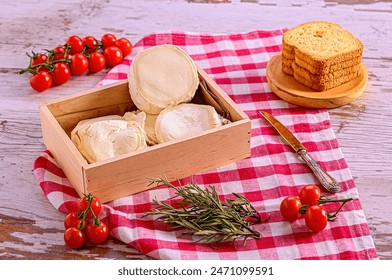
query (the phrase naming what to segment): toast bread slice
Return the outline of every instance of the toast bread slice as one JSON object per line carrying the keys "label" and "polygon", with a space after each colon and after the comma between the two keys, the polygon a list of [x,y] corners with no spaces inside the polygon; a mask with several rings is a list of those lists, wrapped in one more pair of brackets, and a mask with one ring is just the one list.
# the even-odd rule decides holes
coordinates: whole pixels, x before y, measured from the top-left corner
{"label": "toast bread slice", "polygon": [[322,81],[319,83],[315,83],[308,80],[306,78],[295,72],[294,73],[293,75],[295,80],[296,80],[300,83],[316,91],[320,91],[320,92],[328,90],[341,85],[350,81],[361,75],[361,71],[357,72],[359,73],[351,73],[351,74],[334,79],[326,81]]}
{"label": "toast bread slice", "polygon": [[296,58],[294,62],[298,65],[302,67],[307,69],[310,72],[315,75],[322,75],[326,74],[340,71],[344,69],[348,69],[354,67],[358,67],[362,62],[362,58],[363,57],[359,56],[350,60],[339,62],[341,63],[336,64],[332,64],[327,67],[321,68],[317,68],[310,66],[304,61],[299,58]]}
{"label": "toast bread slice", "polygon": [[292,67],[282,63],[282,71],[286,74],[292,76],[294,75],[294,72]]}
{"label": "toast bread slice", "polygon": [[362,60],[362,59],[361,55],[353,59],[345,61],[342,62],[337,64],[333,64],[327,67],[321,68],[317,68],[310,65],[305,61],[304,61],[297,57],[294,59],[287,58],[282,52],[282,63],[286,65],[287,67],[291,67],[291,64],[295,62],[296,63],[303,68],[307,69],[310,72],[315,75],[322,75],[326,74],[346,68],[348,68],[361,64]]}
{"label": "toast bread slice", "polygon": [[324,91],[347,82],[357,77],[361,74],[361,68],[363,48],[362,42],[356,38],[349,32],[345,30],[339,25],[334,23],[319,21],[315,21],[299,25],[285,32],[282,39],[283,48],[282,51],[282,71],[287,74],[293,76],[299,82],[317,91]]}
{"label": "toast bread slice", "polygon": [[357,77],[360,74],[361,70],[361,64],[356,65],[352,67],[347,68],[343,68],[339,70],[327,73],[328,74],[319,75],[315,75],[308,71],[307,69],[300,66],[296,63],[292,63],[293,73],[296,73],[304,78],[309,81],[314,83],[321,84],[325,84],[331,81],[332,80],[345,76],[353,75],[353,77]]}
{"label": "toast bread slice", "polygon": [[298,26],[288,30],[284,33],[282,41],[283,47],[283,53],[294,53],[295,58],[299,58],[315,68],[322,68],[345,61],[354,59],[359,56],[362,57],[363,50],[363,46],[362,42],[353,36],[349,31],[345,30],[339,25],[334,23],[319,21],[315,21],[298,25]]}

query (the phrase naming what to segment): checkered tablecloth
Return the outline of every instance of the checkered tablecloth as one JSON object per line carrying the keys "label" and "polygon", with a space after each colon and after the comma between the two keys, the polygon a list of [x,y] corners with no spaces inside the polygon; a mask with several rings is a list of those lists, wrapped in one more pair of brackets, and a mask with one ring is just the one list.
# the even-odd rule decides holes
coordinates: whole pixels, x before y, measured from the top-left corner
{"label": "checkered tablecloth", "polygon": [[[122,63],[111,70],[99,85],[107,84],[122,79],[126,79],[129,66],[134,56],[143,49],[160,44],[175,44],[184,49],[223,89],[245,112],[251,120],[252,127],[251,138],[251,157],[201,174],[195,174],[192,179],[202,187],[212,184],[221,196],[230,196],[233,191],[248,198],[264,218],[269,217],[269,221],[254,226],[263,236],[258,240],[249,239],[244,247],[241,240],[219,244],[213,247],[201,244],[194,244],[190,238],[178,238],[179,233],[150,216],[144,217],[145,212],[150,210],[152,198],[164,200],[173,196],[173,190],[162,186],[105,204],[101,217],[109,224],[112,236],[137,249],[142,253],[157,259],[376,259],[377,255],[365,216],[360,203],[356,187],[331,126],[328,111],[324,110],[308,109],[292,105],[282,100],[271,91],[266,80],[266,66],[269,59],[280,51],[283,30],[263,31],[258,30],[246,33],[213,35],[183,32],[157,33],[145,37],[135,44],[133,52]],[[279,212],[279,205],[285,196],[298,194],[301,187],[307,184],[318,184],[317,180],[305,164],[299,160],[289,147],[276,132],[259,114],[258,110],[264,110],[274,115],[293,132],[308,149],[311,155],[334,177],[340,182],[343,191],[331,198],[342,198],[351,197],[355,199],[346,204],[337,220],[328,224],[325,230],[318,233],[312,233],[305,227],[303,218],[291,223],[283,220]],[[76,193],[49,151],[44,151],[34,162],[34,173],[44,193],[56,209],[65,213],[75,210],[78,198]]]}

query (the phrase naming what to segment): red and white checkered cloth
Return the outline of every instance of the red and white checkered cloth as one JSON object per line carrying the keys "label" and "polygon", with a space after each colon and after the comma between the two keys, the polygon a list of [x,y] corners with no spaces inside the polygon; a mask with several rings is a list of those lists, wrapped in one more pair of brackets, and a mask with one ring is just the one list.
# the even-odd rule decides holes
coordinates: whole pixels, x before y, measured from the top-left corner
{"label": "red and white checkered cloth", "polygon": [[[282,100],[271,91],[266,80],[266,66],[271,57],[281,50],[281,38],[284,30],[256,31],[238,34],[216,35],[180,32],[153,34],[145,37],[135,44],[133,52],[122,63],[111,70],[98,85],[103,85],[122,79],[126,79],[129,66],[135,54],[149,47],[162,44],[172,44],[180,46],[199,64],[248,115],[252,123],[251,146],[251,157],[201,174],[194,174],[193,181],[202,187],[213,184],[220,195],[229,197],[233,191],[248,198],[264,218],[270,217],[269,221],[253,226],[263,235],[260,240],[248,240],[246,246],[242,246],[242,241],[223,243],[213,247],[201,244],[193,244],[189,238],[178,238],[179,232],[171,230],[168,226],[150,216],[145,217],[144,213],[151,209],[151,202],[154,197],[164,201],[173,195],[173,190],[163,186],[107,203],[101,216],[110,226],[112,236],[137,249],[142,253],[157,259],[376,259],[377,255],[352,176],[331,127],[328,110],[308,109],[292,105]],[[311,154],[342,186],[343,191],[330,197],[337,198],[351,197],[355,199],[346,204],[337,220],[328,224],[325,230],[318,233],[312,233],[305,227],[303,218],[291,223],[283,220],[279,212],[279,206],[284,197],[290,195],[297,195],[301,187],[307,184],[319,184],[306,165],[302,162],[298,158],[272,127],[260,115],[258,110],[266,110],[275,116],[292,131],[307,148]],[[40,186],[49,200],[56,209],[65,213],[75,210],[78,196],[49,152],[45,151],[34,163],[34,171]],[[332,204],[328,209],[335,209]]]}

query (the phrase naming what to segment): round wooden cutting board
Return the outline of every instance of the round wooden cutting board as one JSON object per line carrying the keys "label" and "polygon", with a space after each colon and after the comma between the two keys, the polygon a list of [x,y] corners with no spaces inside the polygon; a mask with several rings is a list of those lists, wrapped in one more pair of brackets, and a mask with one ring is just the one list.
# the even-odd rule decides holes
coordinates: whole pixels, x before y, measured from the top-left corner
{"label": "round wooden cutting board", "polygon": [[349,82],[326,91],[319,92],[305,86],[296,81],[293,76],[285,74],[282,70],[282,64],[281,53],[272,58],[268,63],[266,71],[267,80],[272,91],[284,100],[290,103],[310,108],[333,108],[348,104],[349,103],[359,97],[364,91],[366,87],[368,79],[368,72],[366,67],[362,62],[361,67],[362,73],[360,76]]}

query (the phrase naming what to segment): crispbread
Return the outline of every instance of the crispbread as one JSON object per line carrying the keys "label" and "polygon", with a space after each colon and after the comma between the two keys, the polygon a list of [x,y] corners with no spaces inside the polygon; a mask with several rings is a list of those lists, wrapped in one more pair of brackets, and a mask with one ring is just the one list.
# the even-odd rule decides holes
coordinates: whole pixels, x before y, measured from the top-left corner
{"label": "crispbread", "polygon": [[282,62],[288,66],[290,66],[294,61],[299,65],[307,69],[312,73],[316,75],[319,75],[326,74],[333,71],[339,70],[342,68],[352,67],[352,66],[360,64],[362,61],[362,56],[360,55],[351,59],[343,61],[339,62],[341,63],[332,64],[328,66],[324,67],[319,67],[309,64],[307,61],[303,60],[299,57],[294,55],[294,53],[291,53],[284,49],[282,49]]}
{"label": "crispbread", "polygon": [[292,52],[288,51],[287,49],[283,48],[282,51],[282,57],[292,60],[296,59],[295,58],[295,57],[294,48]]}
{"label": "crispbread", "polygon": [[348,82],[352,80],[361,75],[361,71],[357,72],[359,73],[352,73],[348,75],[342,76],[338,78],[330,80],[325,81],[321,81],[317,83],[309,81],[308,79],[302,76],[296,72],[293,73],[294,78],[300,83],[304,85],[317,91],[325,91],[343,84]]}
{"label": "crispbread", "polygon": [[362,57],[358,56],[350,60],[343,61],[339,63],[335,64],[332,64],[326,67],[320,68],[315,67],[311,66],[306,62],[297,57],[296,56],[295,63],[298,65],[302,67],[307,69],[310,72],[315,75],[322,75],[342,70],[345,69],[353,68],[351,67],[357,68],[361,65],[362,61]]}
{"label": "crispbread", "polygon": [[327,67],[332,64],[336,64],[362,55],[363,49],[363,44],[349,32],[345,30],[339,25],[333,23],[318,21],[301,24],[285,32],[283,36],[283,49],[286,52],[292,53],[294,48],[295,57],[299,57],[300,59],[317,68]]}
{"label": "crispbread", "polygon": [[291,66],[287,66],[287,65],[282,63],[282,71],[287,74],[292,76],[294,74],[293,69]]}
{"label": "crispbread", "polygon": [[310,82],[321,84],[325,84],[330,81],[336,79],[337,79],[343,76],[354,75],[353,77],[357,77],[360,74],[361,70],[361,64],[356,65],[352,67],[346,68],[341,69],[336,71],[330,72],[326,74],[320,75],[315,75],[308,71],[307,69],[300,66],[296,63],[294,62],[292,65],[293,73],[296,73],[304,78]]}
{"label": "crispbread", "polygon": [[[309,67],[306,63],[300,60],[293,61],[286,58],[282,56],[282,68],[283,72],[289,75],[293,75],[293,71],[295,71],[294,67],[302,72],[306,72],[308,76],[317,76],[323,77],[320,79],[330,79],[339,77],[345,75],[347,75],[353,72],[359,71],[362,63],[358,63],[352,66],[352,61],[349,61],[338,64],[331,65],[330,67],[322,69]],[[318,78],[315,79],[312,81],[316,81]],[[311,81],[313,79],[308,80]],[[358,60],[361,61],[361,59]]]}
{"label": "crispbread", "polygon": [[324,75],[332,72],[341,70],[347,68],[353,67],[355,66],[359,67],[362,61],[362,57],[360,56],[355,58],[351,60],[344,61],[340,63],[336,64],[333,64],[327,67],[321,68],[317,68],[310,65],[306,62],[297,57],[294,59],[290,59],[286,57],[285,57],[282,52],[282,63],[291,68],[291,64],[295,62],[296,63],[303,68],[307,69],[309,72],[315,75]]}
{"label": "crispbread", "polygon": [[282,41],[283,45],[282,54],[282,71],[289,75],[293,75],[297,81],[313,89],[320,91],[326,90],[340,85],[349,81],[360,75],[363,49],[363,44],[349,32],[345,30],[340,26],[334,23],[316,21],[302,24],[285,32]]}

